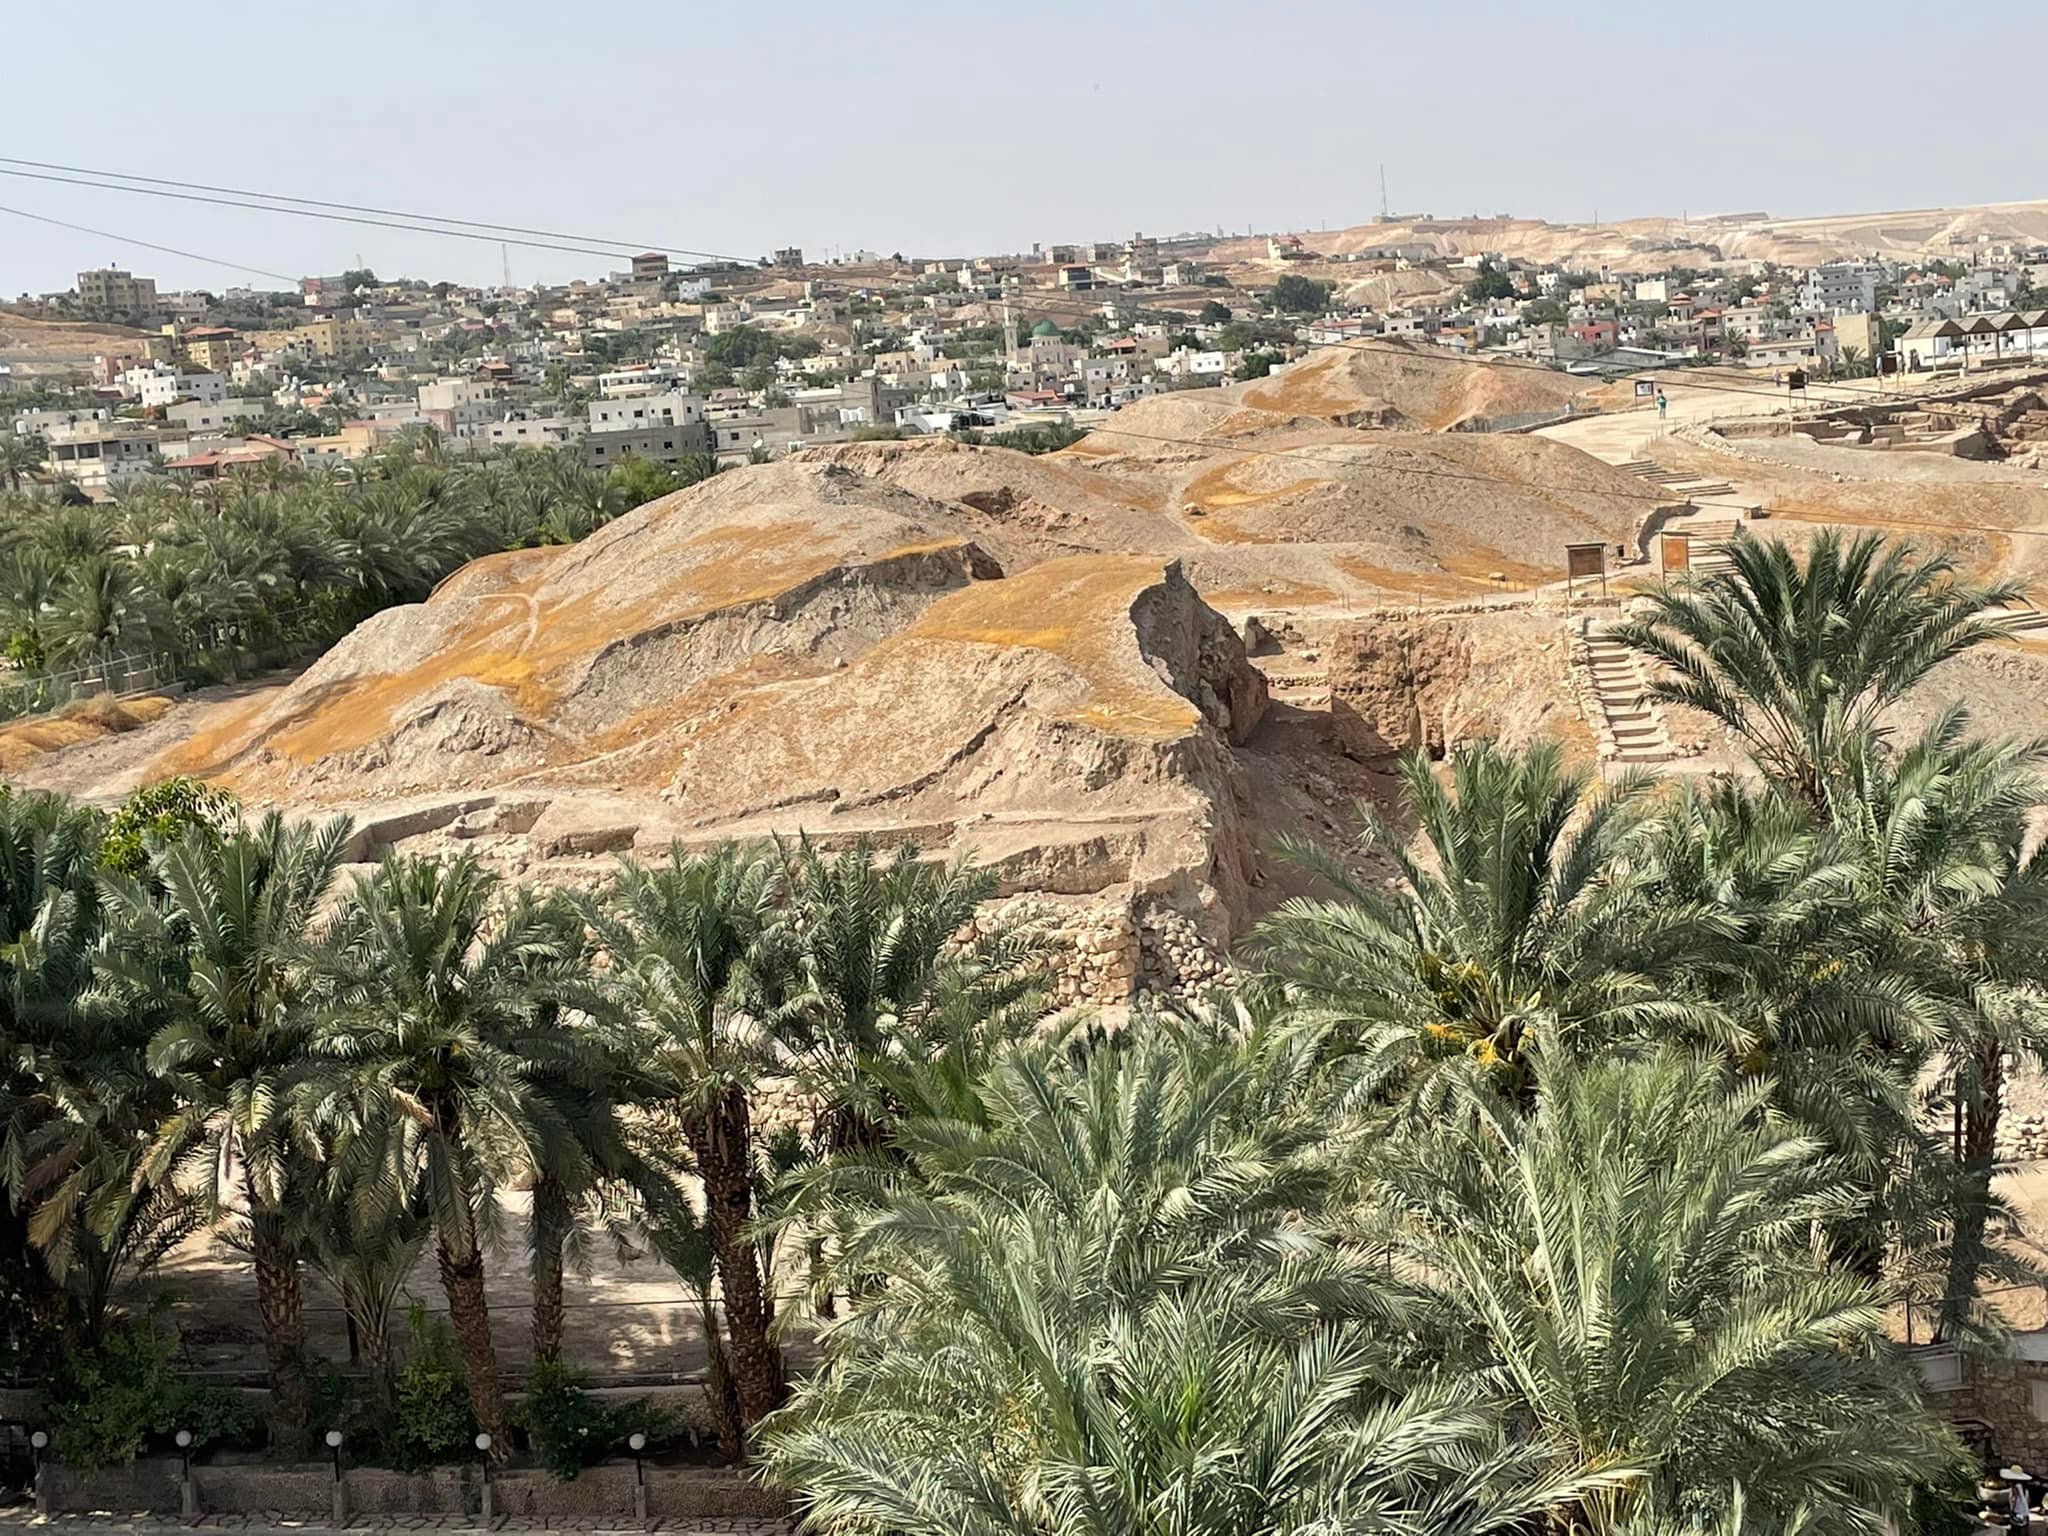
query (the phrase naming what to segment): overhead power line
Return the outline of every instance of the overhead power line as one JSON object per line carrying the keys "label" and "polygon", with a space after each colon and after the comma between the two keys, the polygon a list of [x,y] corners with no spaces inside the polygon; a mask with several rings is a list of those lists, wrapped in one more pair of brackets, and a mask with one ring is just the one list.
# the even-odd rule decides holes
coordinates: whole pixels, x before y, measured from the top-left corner
{"label": "overhead power line", "polygon": [[625,253],[653,252],[697,256],[720,260],[746,260],[738,257],[652,242],[628,242],[571,234],[553,230],[390,209],[374,206],[248,190],[183,180],[87,168],[0,156],[0,164],[210,193],[463,227],[474,229],[505,232],[614,247]]}
{"label": "overhead power line", "polygon": [[[497,244],[507,244],[617,260],[626,251],[621,247],[593,244],[572,244],[509,234],[486,233],[481,230],[399,220],[254,201],[153,186],[129,185],[0,166],[0,176],[218,206]],[[697,252],[692,254],[720,261],[736,261],[752,265],[744,258]]]}
{"label": "overhead power line", "polygon": [[33,221],[113,241],[119,244],[147,249],[216,267],[278,279],[290,283],[298,282],[297,278],[279,272],[191,252],[177,248],[78,224],[10,206],[0,205],[0,212]]}

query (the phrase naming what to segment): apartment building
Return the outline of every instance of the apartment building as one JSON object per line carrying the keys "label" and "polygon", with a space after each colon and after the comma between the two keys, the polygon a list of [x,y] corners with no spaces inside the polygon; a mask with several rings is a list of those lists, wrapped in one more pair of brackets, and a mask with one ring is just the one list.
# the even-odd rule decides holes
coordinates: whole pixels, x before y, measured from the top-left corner
{"label": "apartment building", "polygon": [[211,400],[197,398],[170,404],[165,411],[166,420],[184,429],[190,435],[226,432],[239,422],[262,417],[269,402],[258,399],[221,397]]}
{"label": "apartment building", "polygon": [[147,318],[158,314],[158,298],[154,278],[138,278],[123,269],[106,268],[79,272],[76,276],[76,288],[80,308],[89,315],[113,318]]}
{"label": "apartment building", "polygon": [[136,391],[141,404],[147,408],[167,408],[181,401],[218,402],[226,399],[227,383],[225,376],[219,373],[188,373],[161,371],[144,373],[139,376]]}
{"label": "apartment building", "polygon": [[588,407],[588,429],[592,434],[627,431],[644,431],[702,424],[705,418],[705,403],[701,397],[674,390],[665,393],[592,401]]}
{"label": "apartment building", "polygon": [[1808,271],[1800,289],[1800,306],[1810,312],[1829,315],[1846,311],[1862,313],[1875,308],[1875,289],[1883,271],[1876,264],[1859,262],[1829,262]]}

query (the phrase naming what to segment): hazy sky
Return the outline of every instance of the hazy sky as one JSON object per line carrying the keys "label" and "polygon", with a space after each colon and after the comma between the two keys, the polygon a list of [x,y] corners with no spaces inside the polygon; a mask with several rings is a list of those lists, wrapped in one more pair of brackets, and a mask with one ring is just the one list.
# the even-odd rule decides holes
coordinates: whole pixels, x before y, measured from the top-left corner
{"label": "hazy sky", "polygon": [[[1033,242],[1211,229],[1308,228],[1365,221],[1377,210],[1382,160],[1395,208],[1579,218],[1760,209],[1787,215],[2048,197],[2037,96],[2025,63],[2003,85],[1939,58],[2033,61],[2048,47],[2048,4],[1979,0],[1965,38],[1920,0],[1727,0],[1714,6],[1349,0],[1036,0],[1013,4],[571,4],[523,0],[330,3],[102,0],[87,22],[63,5],[0,4],[0,155],[751,256],[778,245],[936,255],[1025,249]],[[381,272],[484,281],[500,274],[499,246],[0,177],[0,205],[112,232],[89,236],[0,213],[0,295],[68,287],[77,268],[112,262],[183,287],[272,281],[138,247],[140,239],[291,276],[366,263]],[[513,246],[515,281],[598,274],[616,262]]]}

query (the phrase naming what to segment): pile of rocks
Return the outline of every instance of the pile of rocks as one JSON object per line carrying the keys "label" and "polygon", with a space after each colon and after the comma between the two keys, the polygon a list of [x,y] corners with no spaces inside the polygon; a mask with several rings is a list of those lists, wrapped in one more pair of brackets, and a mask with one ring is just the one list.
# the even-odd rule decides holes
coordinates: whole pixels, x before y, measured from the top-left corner
{"label": "pile of rocks", "polygon": [[1018,896],[986,907],[963,937],[969,939],[998,927],[1027,928],[1044,939],[1051,949],[1056,1005],[1063,1007],[1085,1004],[1115,1004],[1129,1002],[1139,977],[1139,942],[1127,901],[1072,905],[1032,896]]}
{"label": "pile of rocks", "polygon": [[1193,997],[1225,978],[1230,967],[1226,958],[1206,942],[1195,924],[1184,915],[1168,907],[1152,906],[1139,919],[1138,943],[1141,959],[1141,988],[1182,997]]}
{"label": "pile of rocks", "polygon": [[2032,1160],[2048,1158],[2048,1114],[2036,1113],[2017,1117],[2007,1116],[2000,1122],[1998,1153],[2001,1158],[2011,1160]]}
{"label": "pile of rocks", "polygon": [[815,1126],[818,1104],[812,1096],[801,1090],[793,1078],[762,1078],[754,1086],[751,1101],[753,1128],[757,1135],[771,1136],[785,1127],[792,1127],[809,1139]]}

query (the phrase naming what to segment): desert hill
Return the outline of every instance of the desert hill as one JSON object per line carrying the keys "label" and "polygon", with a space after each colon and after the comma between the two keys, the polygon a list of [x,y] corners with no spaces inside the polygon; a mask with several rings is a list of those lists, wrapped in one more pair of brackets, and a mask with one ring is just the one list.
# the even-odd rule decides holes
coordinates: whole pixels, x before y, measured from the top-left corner
{"label": "desert hill", "polygon": [[1530,366],[1493,366],[1464,362],[1434,344],[1392,340],[1323,348],[1263,379],[1228,387],[1222,396],[1247,408],[1283,415],[1313,416],[1339,425],[1401,427],[1430,431],[1460,430],[1490,419],[1557,410],[1586,391],[1587,381],[1561,372]]}
{"label": "desert hill", "polygon": [[[1959,207],[1778,218],[1759,213],[1680,218],[1654,217],[1591,224],[1524,218],[1396,218],[1337,229],[1298,232],[1306,248],[1329,257],[1420,245],[1452,258],[1491,252],[1522,260],[1633,272],[1726,261],[1768,260],[1795,266],[1876,254],[1906,259],[1965,255],[1978,240],[2048,241],[2048,202],[2037,201]],[[1271,268],[1264,236],[1219,242],[1209,253],[1212,261]]]}
{"label": "desert hill", "polygon": [[1127,406],[1069,450],[1038,458],[941,439],[865,443],[810,450],[798,462],[837,465],[945,504],[948,523],[1011,571],[1060,555],[1140,551],[1181,560],[1190,580],[1212,603],[1234,609],[1466,595],[1557,580],[1567,542],[1633,543],[1656,504],[1642,481],[1562,444],[1534,436],[1428,430],[1477,418],[1556,408],[1582,394],[1583,383],[1566,375],[1429,359],[1398,344],[1325,349],[1259,382],[1159,396]]}
{"label": "desert hill", "polygon": [[1012,575],[951,529],[939,504],[834,463],[789,463],[735,473],[645,506],[575,547],[516,552],[467,566],[423,604],[379,614],[289,685],[209,710],[140,773],[196,772],[235,788],[248,802],[346,808],[371,819],[360,853],[433,829],[499,841],[538,859],[802,830],[837,844],[862,833],[977,849],[1015,886],[1076,894],[1131,884],[1225,912],[1243,910],[1251,866],[1240,773],[1231,752],[1261,721],[1267,690],[1231,626],[1197,596],[1170,557],[1125,553],[1048,558]]}
{"label": "desert hill", "polygon": [[131,327],[82,321],[52,321],[30,318],[0,307],[0,364],[6,364],[17,378],[31,380],[45,376],[60,376],[88,368],[95,356],[133,351],[147,333]]}
{"label": "desert hill", "polygon": [[[1129,408],[1070,450],[1038,457],[943,438],[844,444],[733,471],[639,508],[574,546],[520,550],[472,562],[420,604],[381,612],[292,680],[107,720],[63,720],[0,728],[0,755],[15,782],[105,798],[176,772],[225,783],[251,806],[354,813],[359,860],[399,847],[474,847],[501,866],[560,882],[596,878],[605,853],[803,832],[836,847],[862,835],[981,855],[1011,890],[1107,913],[1117,933],[1161,905],[1220,943],[1259,907],[1258,886],[1285,877],[1262,854],[1277,832],[1310,825],[1331,834],[1413,712],[1406,670],[1367,669],[1356,688],[1365,732],[1291,702],[1269,709],[1269,680],[1245,645],[1284,627],[1313,663],[1314,635],[1361,613],[1555,582],[1567,540],[1637,541],[1649,506],[1640,482],[1561,443],[1529,436],[1410,429],[1409,422],[1503,400],[1463,367],[1427,377],[1396,349],[1384,358],[1322,357],[1259,384],[1161,397]],[[1443,647],[1429,739],[1492,719],[1521,734],[1576,730],[1553,620],[1535,623],[1533,651],[1510,616],[1514,639]],[[1572,390],[1572,380],[1517,376],[1500,387]],[[1287,688],[1315,687],[1283,660]]]}

